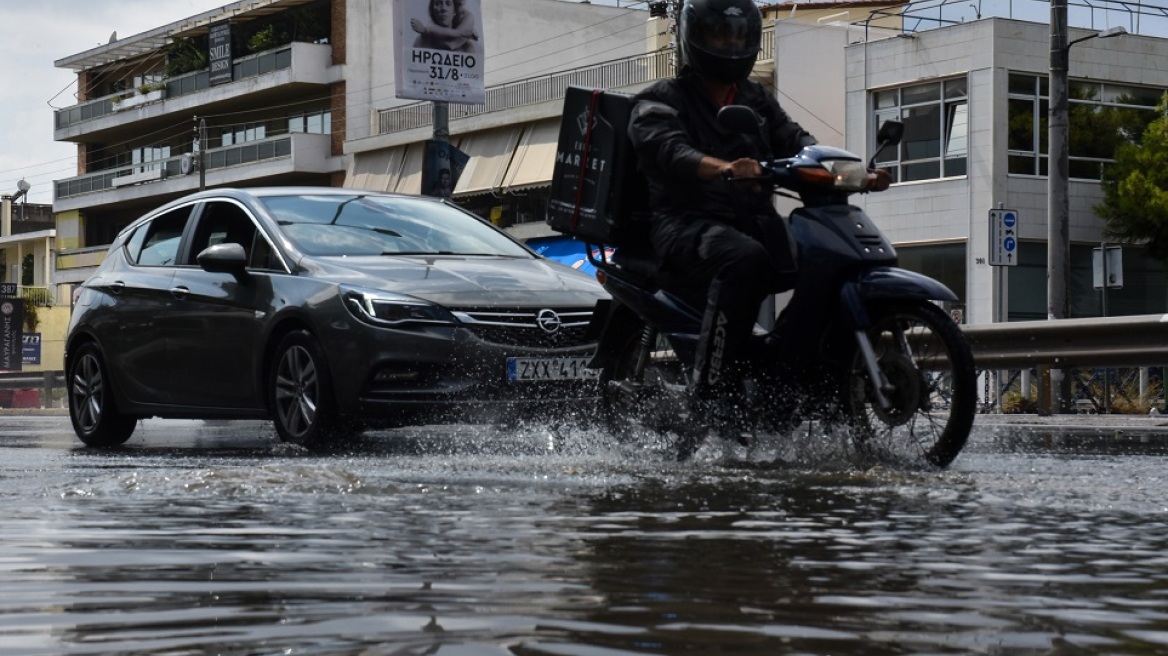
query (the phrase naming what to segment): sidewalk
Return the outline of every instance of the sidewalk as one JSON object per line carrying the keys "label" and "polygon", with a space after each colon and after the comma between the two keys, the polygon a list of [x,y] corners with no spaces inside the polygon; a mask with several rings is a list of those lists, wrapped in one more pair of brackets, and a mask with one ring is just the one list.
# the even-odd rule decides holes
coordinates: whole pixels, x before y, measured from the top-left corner
{"label": "sidewalk", "polygon": [[[1027,430],[1060,431],[1097,434],[1121,431],[1128,433],[1156,433],[1168,436],[1168,414],[1157,415],[1103,414],[1063,414],[1046,416],[1034,414],[1004,414],[989,413],[975,415],[974,429],[1016,430],[1023,431]],[[68,416],[67,408],[0,408],[0,416]]]}
{"label": "sidewalk", "polygon": [[1114,450],[1128,448],[1168,450],[1168,415],[1082,414],[1063,414],[1046,416],[1031,414],[978,414],[974,423],[974,435],[998,446],[1018,448],[1035,447],[1046,448],[1057,447]]}

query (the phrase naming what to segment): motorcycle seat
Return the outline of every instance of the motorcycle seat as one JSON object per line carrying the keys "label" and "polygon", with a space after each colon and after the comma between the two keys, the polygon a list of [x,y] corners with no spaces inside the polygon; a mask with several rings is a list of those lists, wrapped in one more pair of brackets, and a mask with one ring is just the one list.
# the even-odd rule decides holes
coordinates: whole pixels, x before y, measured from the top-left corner
{"label": "motorcycle seat", "polygon": [[648,244],[618,248],[612,257],[611,263],[620,270],[623,275],[629,278],[637,285],[650,291],[664,290],[700,315],[705,303],[705,286],[696,285],[680,272],[671,271]]}

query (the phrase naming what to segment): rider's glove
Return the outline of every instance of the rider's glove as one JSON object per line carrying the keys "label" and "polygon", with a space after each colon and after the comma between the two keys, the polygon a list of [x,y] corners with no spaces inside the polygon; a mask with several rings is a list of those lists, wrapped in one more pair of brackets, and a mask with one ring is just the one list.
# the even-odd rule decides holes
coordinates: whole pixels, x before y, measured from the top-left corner
{"label": "rider's glove", "polygon": [[875,191],[877,192],[887,190],[891,183],[891,173],[886,169],[878,168],[868,172],[868,180],[866,186],[865,191]]}

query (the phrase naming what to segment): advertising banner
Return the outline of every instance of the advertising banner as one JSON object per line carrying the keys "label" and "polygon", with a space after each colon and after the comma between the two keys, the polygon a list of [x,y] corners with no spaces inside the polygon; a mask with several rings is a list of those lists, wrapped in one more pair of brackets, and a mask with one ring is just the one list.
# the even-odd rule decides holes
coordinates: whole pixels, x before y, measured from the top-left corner
{"label": "advertising banner", "polygon": [[22,370],[22,347],[23,299],[0,298],[0,371],[17,372]]}
{"label": "advertising banner", "polygon": [[485,102],[483,33],[481,15],[481,0],[394,0],[394,25],[396,98],[452,102],[464,104],[481,104]]}
{"label": "advertising banner", "polygon": [[426,142],[422,175],[422,188],[425,195],[444,198],[450,198],[461,174],[469,160],[469,155],[448,142],[431,139]]}
{"label": "advertising banner", "polygon": [[24,333],[22,341],[22,363],[25,365],[41,365],[41,350],[42,338],[41,333]]}
{"label": "advertising banner", "polygon": [[229,21],[221,21],[209,25],[209,47],[208,58],[210,67],[209,82],[212,86],[224,83],[228,83],[233,80],[232,39],[232,29]]}

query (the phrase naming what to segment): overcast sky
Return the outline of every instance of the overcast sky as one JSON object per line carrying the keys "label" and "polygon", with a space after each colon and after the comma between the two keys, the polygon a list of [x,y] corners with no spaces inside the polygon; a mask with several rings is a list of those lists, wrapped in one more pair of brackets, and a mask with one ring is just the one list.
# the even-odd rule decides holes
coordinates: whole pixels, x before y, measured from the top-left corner
{"label": "overcast sky", "polygon": [[54,68],[55,61],[106,43],[115,30],[120,38],[136,34],[229,4],[230,0],[40,0],[31,2],[4,1],[6,30],[4,39],[0,40],[0,99],[0,194],[16,193],[18,179],[25,178],[31,185],[28,202],[52,203],[52,180],[76,175],[76,146],[53,141],[53,107],[62,108],[76,104],[76,75],[71,70]]}

